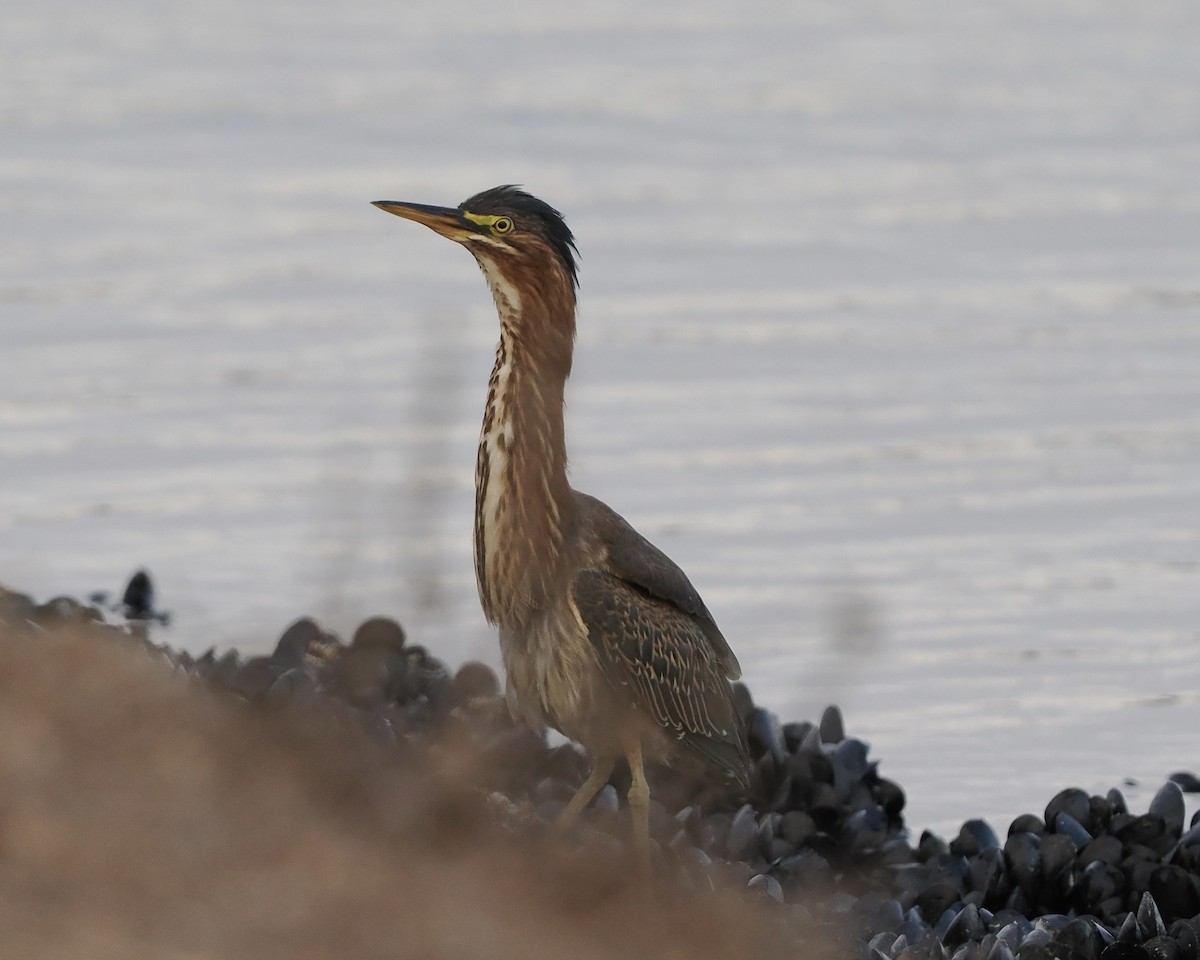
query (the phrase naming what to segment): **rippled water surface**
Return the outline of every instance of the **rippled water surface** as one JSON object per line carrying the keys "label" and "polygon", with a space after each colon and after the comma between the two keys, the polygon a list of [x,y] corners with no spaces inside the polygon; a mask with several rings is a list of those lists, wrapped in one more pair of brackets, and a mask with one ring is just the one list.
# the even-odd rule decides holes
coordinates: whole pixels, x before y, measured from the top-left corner
{"label": "rippled water surface", "polygon": [[1170,771],[1200,765],[1200,42],[1196,4],[716,3],[505,4],[180,2],[52,0],[5,9],[0,25],[0,580],[44,595],[115,587],[137,565],[149,565],[176,620],[171,643],[263,648],[302,611],[345,631],[366,614],[387,611],[448,660],[497,657],[476,603],[469,551],[473,451],[496,326],[486,288],[465,252],[366,203],[384,197],[450,204],[493,183],[521,182],[565,211],[582,249],[582,316],[567,418],[575,485],[608,501],[686,567],[738,651],[757,698],[788,718],[811,717],[832,700],[909,794],[909,823],[951,832],[965,816],[986,815],[999,827],[1071,783],[1096,791],[1123,784],[1138,810]]}

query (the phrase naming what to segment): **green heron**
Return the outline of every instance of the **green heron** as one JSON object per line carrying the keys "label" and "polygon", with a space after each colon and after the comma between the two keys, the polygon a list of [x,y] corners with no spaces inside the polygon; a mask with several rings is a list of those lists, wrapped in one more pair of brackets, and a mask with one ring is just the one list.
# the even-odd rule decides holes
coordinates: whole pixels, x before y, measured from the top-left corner
{"label": "green heron", "polygon": [[593,758],[593,768],[554,826],[564,832],[608,780],[621,756],[632,773],[628,795],[636,845],[645,867],[649,865],[649,790],[643,766],[647,760],[697,772],[719,772],[727,783],[747,788],[749,763],[743,723],[735,706],[730,681],[740,677],[739,663],[695,588],[680,568],[603,502],[572,489],[568,483],[563,411],[565,382],[571,370],[575,330],[577,276],[575,239],[559,213],[549,205],[512,185],[481,192],[454,208],[390,201],[375,202],[382,210],[422,224],[466,247],[475,257],[491,289],[499,316],[500,336],[489,384],[476,465],[474,556],[479,596],[486,618],[498,627],[510,709],[535,727],[551,726],[583,746]]}

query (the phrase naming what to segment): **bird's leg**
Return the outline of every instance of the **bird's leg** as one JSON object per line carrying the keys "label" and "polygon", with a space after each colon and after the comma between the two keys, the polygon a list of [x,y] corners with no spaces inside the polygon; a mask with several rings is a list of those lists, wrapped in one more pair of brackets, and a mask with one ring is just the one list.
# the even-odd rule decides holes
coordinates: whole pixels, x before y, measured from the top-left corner
{"label": "bird's leg", "polygon": [[649,824],[649,811],[650,789],[645,777],[641,743],[640,738],[632,737],[626,747],[626,756],[631,774],[631,783],[627,795],[632,823],[634,846],[643,880],[648,881],[651,876],[651,850]]}
{"label": "bird's leg", "polygon": [[562,836],[572,825],[579,815],[608,781],[616,762],[616,757],[609,755],[597,755],[590,773],[588,777],[557,818],[551,832],[555,836]]}

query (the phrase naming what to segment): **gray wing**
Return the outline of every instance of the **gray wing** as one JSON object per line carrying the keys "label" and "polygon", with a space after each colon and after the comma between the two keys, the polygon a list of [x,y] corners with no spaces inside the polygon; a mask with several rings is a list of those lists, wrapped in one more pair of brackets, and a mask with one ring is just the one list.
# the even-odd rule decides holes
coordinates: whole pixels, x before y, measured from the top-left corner
{"label": "gray wing", "polygon": [[662,728],[743,785],[747,783],[748,758],[742,724],[735,708],[723,661],[696,619],[676,606],[610,573],[587,569],[572,579],[571,597],[610,682],[629,693],[631,701],[646,710]]}
{"label": "gray wing", "polygon": [[699,594],[682,569],[603,502],[576,491],[576,497],[607,549],[608,568],[616,577],[675,607],[692,619],[716,655],[727,679],[736,680],[741,676],[740,664]]}

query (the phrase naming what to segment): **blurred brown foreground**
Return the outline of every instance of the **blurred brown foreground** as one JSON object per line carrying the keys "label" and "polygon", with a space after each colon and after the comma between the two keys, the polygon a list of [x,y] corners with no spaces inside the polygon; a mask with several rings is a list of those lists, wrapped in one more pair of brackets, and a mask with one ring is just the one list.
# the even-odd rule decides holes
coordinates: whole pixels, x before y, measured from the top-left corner
{"label": "blurred brown foreground", "polygon": [[264,711],[208,691],[148,656],[140,644],[102,640],[77,630],[48,633],[0,627],[0,956],[125,960],[190,958],[514,958],[760,958],[824,956],[780,912],[735,893],[680,893],[664,880],[652,896],[638,886],[626,862],[608,849],[553,849],[534,831],[499,828],[473,778],[474,759],[447,748],[383,753],[358,731],[333,729],[309,713]]}

